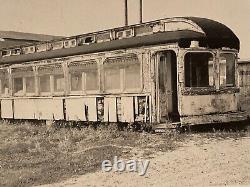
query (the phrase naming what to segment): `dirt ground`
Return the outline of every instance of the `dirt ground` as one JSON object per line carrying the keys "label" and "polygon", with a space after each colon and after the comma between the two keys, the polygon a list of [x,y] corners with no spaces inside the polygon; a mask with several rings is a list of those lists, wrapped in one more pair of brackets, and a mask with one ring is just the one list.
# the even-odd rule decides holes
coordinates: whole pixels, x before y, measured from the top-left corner
{"label": "dirt ground", "polygon": [[[194,134],[189,137],[187,141],[181,143],[180,146],[176,150],[164,152],[159,151],[152,156],[150,156],[150,162],[148,170],[145,176],[140,176],[136,173],[122,172],[124,173],[112,172],[105,172],[99,171],[72,178],[68,180],[58,183],[43,186],[43,187],[68,186],[78,187],[79,186],[223,186],[227,185],[232,186],[250,186],[250,137],[248,136],[243,137],[236,135],[225,137],[212,134]],[[141,154],[134,147],[134,155],[129,158],[146,159],[148,158]]]}
{"label": "dirt ground", "polygon": [[[238,130],[235,132],[220,130],[200,133],[185,133],[169,132],[162,134],[140,133],[126,130],[122,131],[118,130],[117,127],[109,125],[107,126],[103,125],[96,128],[90,127],[48,127],[42,124],[40,125],[29,123],[10,123],[3,121],[0,124],[0,186],[16,186],[20,187],[45,185],[43,187],[70,186],[203,186],[246,185],[250,186],[250,131],[242,131]],[[102,160],[110,159],[112,162],[115,156],[124,160],[144,160],[149,159],[150,161],[146,175],[142,176],[134,172],[102,172],[101,167]]]}

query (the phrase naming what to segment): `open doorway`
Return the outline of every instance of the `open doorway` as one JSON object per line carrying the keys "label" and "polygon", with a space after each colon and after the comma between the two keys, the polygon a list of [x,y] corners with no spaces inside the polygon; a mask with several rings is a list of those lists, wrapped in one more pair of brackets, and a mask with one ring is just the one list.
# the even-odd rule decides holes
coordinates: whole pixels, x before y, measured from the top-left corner
{"label": "open doorway", "polygon": [[159,59],[158,68],[158,84],[159,110],[159,120],[161,123],[168,122],[175,122],[179,121],[178,103],[177,84],[177,60],[176,55],[174,51],[165,51],[159,53],[159,56],[158,61]]}

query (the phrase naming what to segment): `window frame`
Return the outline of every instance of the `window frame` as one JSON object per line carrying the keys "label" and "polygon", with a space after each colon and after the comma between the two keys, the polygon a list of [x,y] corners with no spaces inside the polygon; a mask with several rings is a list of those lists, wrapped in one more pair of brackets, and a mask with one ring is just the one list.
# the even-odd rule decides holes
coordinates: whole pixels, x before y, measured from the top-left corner
{"label": "window frame", "polygon": [[[30,96],[34,96],[36,95],[36,91],[35,74],[35,69],[34,71],[33,66],[17,66],[12,68],[11,78],[12,86],[11,84],[12,90],[12,95],[15,97],[21,97]],[[27,92],[27,88],[26,81],[27,77],[33,77],[34,79],[34,92]],[[22,81],[23,93],[15,93],[15,79],[18,78],[22,79]],[[25,74],[23,73],[27,71],[26,70],[15,72],[13,72],[13,69],[17,69],[18,70],[20,68],[32,68],[32,70]],[[10,96],[10,93],[9,94]]]}
{"label": "window frame", "polygon": [[[183,83],[185,89],[215,89],[216,87],[216,74],[215,70],[216,60],[216,53],[214,51],[210,50],[187,50],[189,51],[185,51],[185,53],[183,55],[183,77],[184,83],[183,81],[184,85]],[[188,53],[210,53],[212,55],[213,61],[212,59],[213,63],[213,84],[212,86],[200,87],[196,86],[198,87],[189,86],[191,87],[186,86],[186,76],[185,78],[186,74],[185,63],[185,58]],[[208,78],[209,80],[209,77]]]}
{"label": "window frame", "polygon": [[[81,90],[73,91],[72,88],[72,84],[71,80],[72,76],[72,73],[69,66],[70,66],[70,63],[76,63],[79,61],[73,61],[69,63],[67,68],[68,68],[69,75],[68,77],[69,91],[69,95],[81,95],[96,94],[100,93],[100,68],[97,60],[95,59],[87,59],[82,61],[92,62],[96,67],[86,68],[86,71],[85,69],[81,69],[83,70],[78,72],[81,73],[81,80],[82,88]],[[92,71],[95,70],[97,74],[97,89],[95,90],[86,90],[86,72],[90,72]],[[78,62],[81,64],[81,61]]]}
{"label": "window frame", "polygon": [[106,87],[106,83],[105,83],[106,81],[105,76],[106,78],[106,73],[105,69],[109,69],[107,67],[106,68],[104,64],[103,72],[103,76],[104,74],[103,79],[103,88],[105,93],[119,93],[123,92],[124,88],[123,81],[122,82],[124,75],[124,68],[117,68],[119,67],[115,68],[115,69],[119,70],[120,84],[120,88],[118,89],[107,89]]}
{"label": "window frame", "polygon": [[[219,88],[233,88],[237,87],[237,54],[235,52],[229,51],[219,51],[218,54],[218,67],[219,81],[218,79]],[[220,70],[220,66],[221,54],[230,54],[234,55],[235,59],[234,60],[234,85],[231,86],[226,84],[225,85],[221,85],[220,80],[220,75],[221,77]],[[226,78],[227,80],[227,76],[226,74]]]}
{"label": "window frame", "polygon": [[[120,89],[106,89],[105,86],[105,69],[108,67],[105,67],[105,62],[103,65],[103,91],[106,93],[135,93],[142,92],[143,84],[143,63],[141,59],[140,59],[138,55],[136,55],[136,60],[139,61],[135,63],[138,63],[140,67],[139,68],[140,72],[139,79],[139,88],[127,88],[125,87],[126,83],[126,66],[133,66],[133,64],[124,62],[117,64],[117,69],[119,69],[120,81]],[[111,58],[119,58],[125,57],[125,59],[127,55],[125,56],[115,56]],[[120,66],[122,67],[119,67]]]}
{"label": "window frame", "polygon": [[[38,65],[37,75],[38,77],[38,83],[39,95],[42,96],[58,96],[65,95],[66,86],[67,86],[65,75],[63,67],[63,63],[62,62],[58,62],[56,63],[44,64]],[[64,89],[63,91],[55,91],[54,79],[55,75],[63,75],[64,81],[65,82]],[[40,81],[41,81],[41,77],[46,75],[49,76],[50,80],[50,91],[48,92],[41,92]],[[52,69],[52,71],[50,71],[46,72],[46,71],[41,73],[39,69],[44,67],[48,67]],[[61,71],[55,71],[54,69],[55,67],[56,69],[58,64],[61,69]]]}

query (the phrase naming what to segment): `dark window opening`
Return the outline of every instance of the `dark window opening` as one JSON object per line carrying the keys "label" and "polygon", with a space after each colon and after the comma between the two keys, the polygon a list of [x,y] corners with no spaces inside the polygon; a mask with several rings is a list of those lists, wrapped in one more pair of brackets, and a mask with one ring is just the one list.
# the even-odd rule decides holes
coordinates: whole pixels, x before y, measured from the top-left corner
{"label": "dark window opening", "polygon": [[23,78],[14,78],[14,94],[23,94],[24,93],[23,90]]}
{"label": "dark window opening", "polygon": [[94,41],[93,37],[88,37],[85,39],[85,43],[93,43]]}
{"label": "dark window opening", "polygon": [[219,62],[220,70],[220,85],[223,86],[235,86],[235,55],[231,53],[222,53],[224,54],[220,54],[220,64]]}
{"label": "dark window opening", "polygon": [[195,52],[193,53],[187,53],[184,60],[185,66],[185,86],[188,87],[210,87],[214,85],[214,81],[213,72],[214,71],[213,64],[213,56],[211,53],[207,52]]}

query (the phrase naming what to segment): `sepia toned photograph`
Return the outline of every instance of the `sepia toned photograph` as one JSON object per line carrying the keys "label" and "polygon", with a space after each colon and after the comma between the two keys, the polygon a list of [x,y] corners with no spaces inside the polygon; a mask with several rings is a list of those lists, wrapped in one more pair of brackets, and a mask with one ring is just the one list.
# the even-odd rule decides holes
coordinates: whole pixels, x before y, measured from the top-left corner
{"label": "sepia toned photograph", "polygon": [[0,0],[0,187],[28,187],[32,186],[49,187],[106,187],[175,186],[179,187],[188,186],[250,186],[250,24],[250,0],[90,0]]}

